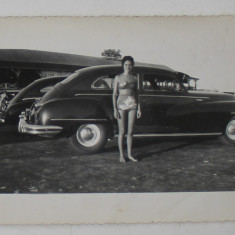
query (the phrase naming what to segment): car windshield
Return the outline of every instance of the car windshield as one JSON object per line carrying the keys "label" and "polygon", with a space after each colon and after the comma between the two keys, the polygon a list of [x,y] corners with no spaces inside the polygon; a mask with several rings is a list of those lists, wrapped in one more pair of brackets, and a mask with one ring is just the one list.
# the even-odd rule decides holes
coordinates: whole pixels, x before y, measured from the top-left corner
{"label": "car windshield", "polygon": [[178,78],[181,82],[184,85],[185,89],[190,90],[197,90],[197,83],[199,79],[198,78],[190,77],[189,75],[179,72],[178,73]]}

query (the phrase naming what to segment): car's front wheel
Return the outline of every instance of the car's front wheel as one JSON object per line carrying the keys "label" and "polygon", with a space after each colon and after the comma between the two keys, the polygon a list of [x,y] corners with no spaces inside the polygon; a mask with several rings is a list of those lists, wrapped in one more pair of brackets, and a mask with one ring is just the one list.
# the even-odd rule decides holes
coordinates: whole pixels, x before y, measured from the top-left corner
{"label": "car's front wheel", "polygon": [[224,135],[220,137],[221,142],[225,144],[235,144],[235,118],[234,118],[232,119],[231,119],[229,123],[226,126],[225,130]]}
{"label": "car's front wheel", "polygon": [[98,152],[102,150],[107,140],[107,130],[104,124],[84,124],[80,126],[79,126],[75,133],[70,137],[70,141],[72,145],[77,151],[87,153],[93,153]]}

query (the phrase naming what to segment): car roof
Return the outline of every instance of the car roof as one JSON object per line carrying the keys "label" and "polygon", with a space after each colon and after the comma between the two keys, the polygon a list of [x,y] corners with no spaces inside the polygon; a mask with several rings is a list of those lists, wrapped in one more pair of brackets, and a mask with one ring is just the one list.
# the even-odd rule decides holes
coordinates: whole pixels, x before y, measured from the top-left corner
{"label": "car roof", "polygon": [[[119,70],[123,67],[120,65],[101,65],[97,66],[93,66],[81,69],[76,71],[77,72],[82,73],[90,72],[109,71],[114,70]],[[162,65],[152,64],[154,65],[148,64],[150,65],[140,65],[138,64],[134,66],[134,70],[143,70],[147,69],[154,70],[161,70],[172,73],[176,73],[176,71],[166,66]]]}
{"label": "car roof", "polygon": [[22,90],[14,97],[19,96],[27,91],[28,91],[40,85],[44,85],[48,84],[52,82],[55,82],[56,83],[61,81],[65,79],[68,76],[50,76],[52,77],[48,77],[40,78],[34,81],[30,84],[22,89]]}
{"label": "car roof", "polygon": [[[93,66],[85,68],[78,70],[74,73],[61,82],[63,84],[64,88],[64,89],[68,89],[76,84],[77,84],[85,80],[88,81],[94,77],[92,76],[101,76],[106,74],[113,74],[113,75],[122,73],[122,67],[119,63],[119,65],[105,65]],[[178,72],[165,66],[159,65],[135,65],[133,71],[133,73],[159,73],[159,72],[166,75],[175,76]]]}

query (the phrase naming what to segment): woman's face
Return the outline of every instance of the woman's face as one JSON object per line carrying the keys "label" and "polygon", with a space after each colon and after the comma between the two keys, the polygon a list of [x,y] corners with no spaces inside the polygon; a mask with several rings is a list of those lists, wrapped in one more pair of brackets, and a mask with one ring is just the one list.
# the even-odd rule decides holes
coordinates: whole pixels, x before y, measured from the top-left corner
{"label": "woman's face", "polygon": [[133,67],[133,65],[131,61],[127,60],[126,60],[123,65],[124,72],[131,72],[131,71]]}

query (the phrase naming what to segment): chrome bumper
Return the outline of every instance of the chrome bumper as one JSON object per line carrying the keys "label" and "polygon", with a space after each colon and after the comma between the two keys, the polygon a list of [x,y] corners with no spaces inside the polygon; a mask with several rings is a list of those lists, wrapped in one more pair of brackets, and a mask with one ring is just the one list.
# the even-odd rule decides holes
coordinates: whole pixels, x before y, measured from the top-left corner
{"label": "chrome bumper", "polygon": [[57,134],[61,132],[62,132],[63,128],[58,126],[48,125],[36,125],[28,124],[26,120],[26,117],[25,112],[22,112],[20,116],[19,115],[20,120],[18,126],[18,131],[21,133],[33,134],[38,135],[46,135]]}

